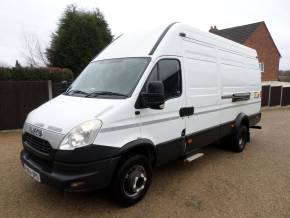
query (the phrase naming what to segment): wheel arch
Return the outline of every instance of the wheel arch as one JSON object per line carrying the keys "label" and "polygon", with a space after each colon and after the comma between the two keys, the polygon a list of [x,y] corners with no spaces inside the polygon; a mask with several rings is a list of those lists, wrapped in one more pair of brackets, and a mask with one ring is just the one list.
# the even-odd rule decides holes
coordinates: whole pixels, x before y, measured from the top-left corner
{"label": "wheel arch", "polygon": [[248,116],[244,113],[240,113],[236,118],[235,121],[235,125],[236,129],[240,128],[241,125],[245,125],[249,131],[249,125],[250,125]]}
{"label": "wheel arch", "polygon": [[121,157],[121,159],[125,157],[134,153],[141,154],[145,155],[149,160],[152,166],[152,167],[156,165],[157,161],[157,154],[156,147],[151,140],[147,139],[140,138],[140,139],[135,140],[128,143],[123,146],[120,151]]}

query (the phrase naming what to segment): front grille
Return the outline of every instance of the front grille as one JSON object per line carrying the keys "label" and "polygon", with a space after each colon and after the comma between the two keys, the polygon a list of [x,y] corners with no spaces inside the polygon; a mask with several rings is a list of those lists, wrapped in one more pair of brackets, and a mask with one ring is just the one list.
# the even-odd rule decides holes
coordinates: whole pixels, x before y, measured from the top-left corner
{"label": "front grille", "polygon": [[48,141],[45,140],[37,137],[28,133],[25,133],[23,136],[23,142],[27,143],[29,146],[36,150],[46,154],[50,154],[52,150],[52,148]]}

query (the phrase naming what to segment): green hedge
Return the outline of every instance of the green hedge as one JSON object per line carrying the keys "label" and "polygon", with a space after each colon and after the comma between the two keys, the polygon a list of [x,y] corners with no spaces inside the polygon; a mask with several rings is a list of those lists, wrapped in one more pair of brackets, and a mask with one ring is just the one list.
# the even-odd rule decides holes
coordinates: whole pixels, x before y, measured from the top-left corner
{"label": "green hedge", "polygon": [[51,80],[56,82],[65,81],[72,81],[73,79],[73,74],[71,70],[62,68],[32,68],[28,67],[12,68],[5,68],[1,67],[0,70],[0,81],[5,81],[9,80],[18,81],[32,81],[47,80]]}

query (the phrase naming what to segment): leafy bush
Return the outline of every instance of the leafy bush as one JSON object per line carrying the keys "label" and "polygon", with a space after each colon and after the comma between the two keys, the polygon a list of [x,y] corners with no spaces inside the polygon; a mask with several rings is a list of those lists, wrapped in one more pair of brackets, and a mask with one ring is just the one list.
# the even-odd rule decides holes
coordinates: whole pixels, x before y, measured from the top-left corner
{"label": "leafy bush", "polygon": [[13,68],[11,74],[12,81],[13,80],[20,81],[27,80],[31,81],[40,80],[49,80],[49,73],[47,69],[43,68]]}
{"label": "leafy bush", "polygon": [[73,75],[72,71],[66,68],[47,68],[49,69],[50,79],[53,81],[66,81],[71,82],[73,79]]}
{"label": "leafy bush", "polygon": [[290,76],[280,75],[279,77],[279,81],[284,82],[290,82]]}
{"label": "leafy bush", "polygon": [[289,70],[287,71],[279,71],[279,75],[282,76],[290,76],[290,71]]}
{"label": "leafy bush", "polygon": [[0,68],[0,81],[5,81],[9,80],[18,81],[32,81],[47,80],[51,80],[56,82],[65,81],[72,81],[73,79],[73,75],[72,71],[68,69],[56,68],[31,68],[27,67],[23,68],[22,67],[18,67],[16,68]]}
{"label": "leafy bush", "polygon": [[11,78],[11,71],[13,71],[9,68],[7,68],[1,67],[0,70],[0,81],[10,80]]}

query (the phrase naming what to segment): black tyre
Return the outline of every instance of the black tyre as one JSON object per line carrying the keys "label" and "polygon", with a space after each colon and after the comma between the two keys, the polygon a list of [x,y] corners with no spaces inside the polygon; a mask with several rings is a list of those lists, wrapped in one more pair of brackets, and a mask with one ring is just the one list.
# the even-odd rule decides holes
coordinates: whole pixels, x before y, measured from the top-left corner
{"label": "black tyre", "polygon": [[152,176],[152,168],[147,157],[137,154],[127,158],[123,160],[117,170],[116,174],[112,183],[111,192],[112,190],[112,196],[119,205],[127,207],[137,203],[142,200],[148,189],[150,185]]}
{"label": "black tyre", "polygon": [[237,131],[232,137],[231,143],[231,147],[234,152],[242,152],[245,148],[246,145],[248,141],[249,134],[248,129],[245,125],[241,125],[239,129]]}

